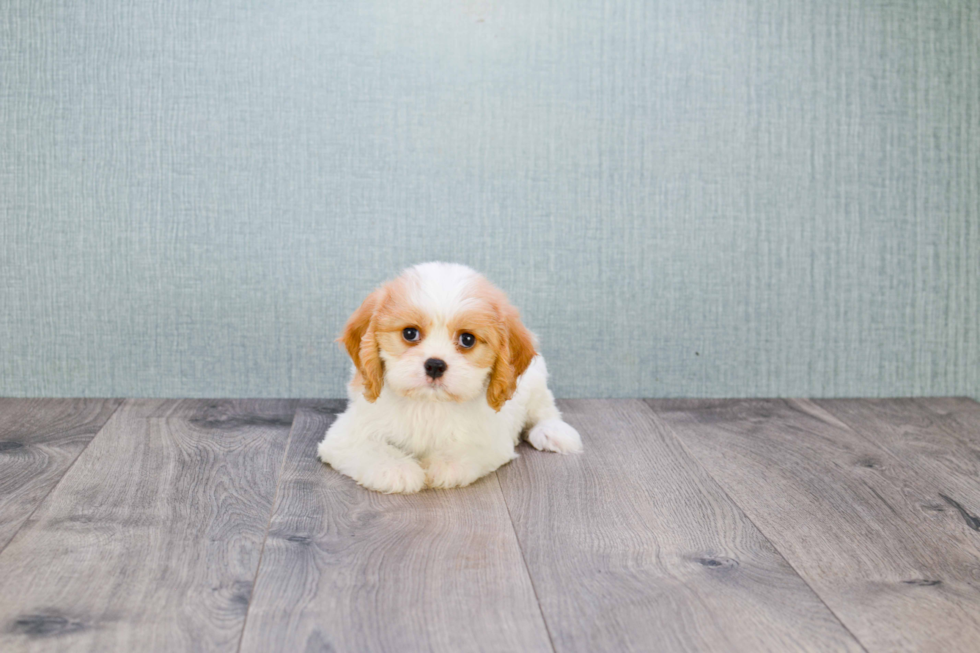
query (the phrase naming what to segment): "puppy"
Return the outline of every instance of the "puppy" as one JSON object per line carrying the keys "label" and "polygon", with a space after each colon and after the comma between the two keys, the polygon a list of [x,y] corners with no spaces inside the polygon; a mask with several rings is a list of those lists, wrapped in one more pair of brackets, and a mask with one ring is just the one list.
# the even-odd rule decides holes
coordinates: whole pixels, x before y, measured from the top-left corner
{"label": "puppy", "polygon": [[354,363],[347,410],[335,420],[317,449],[320,460],[367,488],[386,493],[413,493],[425,488],[451,488],[470,484],[516,457],[515,448],[523,432],[534,448],[561,453],[579,452],[583,448],[578,432],[562,420],[548,386],[545,362],[536,351],[536,337],[526,329],[505,294],[472,269],[462,265],[433,262],[411,267],[370,294],[348,321],[339,341],[346,349]]}

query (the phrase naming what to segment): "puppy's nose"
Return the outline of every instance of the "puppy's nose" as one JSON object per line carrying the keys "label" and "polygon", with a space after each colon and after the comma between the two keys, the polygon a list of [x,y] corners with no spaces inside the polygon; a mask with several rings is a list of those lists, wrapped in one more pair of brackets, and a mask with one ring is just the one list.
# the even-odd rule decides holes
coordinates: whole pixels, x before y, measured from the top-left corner
{"label": "puppy's nose", "polygon": [[427,376],[428,376],[434,379],[441,377],[448,367],[447,363],[441,359],[435,358],[430,358],[425,361],[424,366]]}

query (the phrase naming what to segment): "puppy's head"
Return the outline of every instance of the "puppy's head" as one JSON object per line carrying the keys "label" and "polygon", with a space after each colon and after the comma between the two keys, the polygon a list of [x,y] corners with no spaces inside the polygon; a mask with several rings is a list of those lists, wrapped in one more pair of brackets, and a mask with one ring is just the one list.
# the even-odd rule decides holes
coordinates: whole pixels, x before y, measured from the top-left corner
{"label": "puppy's head", "polygon": [[517,309],[510,304],[505,295],[482,276],[461,264],[428,263],[413,267],[371,293],[350,318],[338,341],[346,348],[358,371],[355,381],[369,402],[375,401],[385,385],[397,394],[419,400],[467,402],[485,392],[488,404],[498,411],[513,394],[518,379],[535,355],[535,338],[521,323]]}

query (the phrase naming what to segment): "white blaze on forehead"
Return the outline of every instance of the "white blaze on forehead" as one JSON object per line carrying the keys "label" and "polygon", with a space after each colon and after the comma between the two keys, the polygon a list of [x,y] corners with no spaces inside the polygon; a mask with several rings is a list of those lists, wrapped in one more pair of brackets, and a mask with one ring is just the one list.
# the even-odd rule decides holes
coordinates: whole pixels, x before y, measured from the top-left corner
{"label": "white blaze on forehead", "polygon": [[411,291],[413,303],[430,316],[434,321],[445,324],[455,314],[466,307],[471,300],[470,291],[472,283],[479,278],[479,274],[470,268],[459,264],[435,262],[417,265],[406,271],[406,277],[411,280]]}

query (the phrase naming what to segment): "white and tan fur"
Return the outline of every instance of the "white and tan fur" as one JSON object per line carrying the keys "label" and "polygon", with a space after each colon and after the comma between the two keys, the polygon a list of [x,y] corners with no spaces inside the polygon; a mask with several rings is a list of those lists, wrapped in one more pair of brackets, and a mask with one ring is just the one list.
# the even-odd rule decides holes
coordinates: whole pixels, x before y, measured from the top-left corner
{"label": "white and tan fur", "polygon": [[[405,270],[402,275],[375,290],[351,317],[339,339],[354,362],[353,377],[348,386],[349,404],[328,431],[318,448],[319,459],[367,488],[386,493],[413,493],[425,488],[448,488],[468,485],[518,456],[514,450],[523,432],[535,448],[562,453],[581,452],[580,434],[562,420],[547,384],[547,372],[543,358],[536,351],[536,337],[522,325],[518,312],[500,290],[467,266],[443,263],[425,263]],[[441,377],[433,378],[426,373],[425,362],[437,358],[447,365]],[[406,341],[405,328],[416,329],[417,342]],[[463,333],[475,335],[475,345],[464,347]]]}

